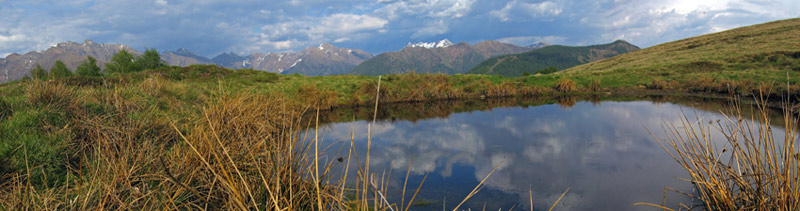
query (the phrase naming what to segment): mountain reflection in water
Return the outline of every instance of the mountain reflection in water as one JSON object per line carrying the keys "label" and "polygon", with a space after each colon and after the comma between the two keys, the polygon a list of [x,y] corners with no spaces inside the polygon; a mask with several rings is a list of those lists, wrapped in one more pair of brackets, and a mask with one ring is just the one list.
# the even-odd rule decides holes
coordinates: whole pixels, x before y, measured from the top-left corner
{"label": "mountain reflection in water", "polygon": [[[686,192],[692,192],[691,184],[677,179],[687,177],[685,171],[659,146],[646,129],[650,129],[656,136],[663,137],[662,123],[678,123],[685,112],[691,121],[700,116],[704,122],[724,118],[716,111],[724,107],[724,102],[679,99],[672,103],[667,100],[651,99],[623,102],[594,100],[580,101],[573,99],[539,100],[529,106],[519,102],[509,103],[501,108],[481,107],[479,102],[449,111],[458,113],[440,112],[430,118],[419,116],[404,118],[400,113],[413,113],[400,108],[435,109],[436,104],[400,106],[392,110],[392,105],[385,105],[389,110],[381,110],[381,120],[372,129],[373,138],[370,167],[377,174],[392,172],[389,182],[389,200],[398,203],[409,162],[413,160],[406,199],[408,200],[426,172],[431,171],[416,200],[432,201],[431,205],[413,207],[413,210],[441,210],[443,206],[452,210],[494,167],[498,168],[485,183],[486,187],[461,208],[482,209],[485,203],[487,210],[508,209],[513,206],[525,210],[529,210],[529,187],[533,192],[534,207],[538,210],[547,209],[569,187],[573,187],[559,203],[557,208],[569,210],[652,210],[652,207],[632,206],[637,202],[661,204],[664,199],[664,188],[669,187]],[[367,120],[358,120],[353,122],[331,123],[323,126],[325,145],[336,143],[326,152],[328,160],[343,156],[350,144],[351,129],[355,128],[355,147],[361,159],[365,156],[367,139]],[[687,197],[668,191],[666,195],[667,207],[677,207],[678,203],[693,204]],[[352,119],[365,111],[350,110],[328,115],[327,119],[350,115]],[[714,140],[723,140],[721,135],[714,133]],[[353,159],[350,165],[358,165]]]}

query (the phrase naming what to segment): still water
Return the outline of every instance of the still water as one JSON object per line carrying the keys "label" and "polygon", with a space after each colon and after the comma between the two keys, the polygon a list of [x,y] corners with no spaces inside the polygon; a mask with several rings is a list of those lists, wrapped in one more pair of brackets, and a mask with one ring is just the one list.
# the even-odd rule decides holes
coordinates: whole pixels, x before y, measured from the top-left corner
{"label": "still water", "polygon": [[[397,106],[381,113],[381,117],[372,128],[372,149],[370,153],[370,171],[380,175],[391,173],[387,195],[391,202],[400,204],[401,192],[408,167],[411,162],[406,202],[427,172],[429,174],[417,197],[413,210],[432,210],[453,209],[493,168],[498,168],[485,182],[485,188],[463,205],[463,209],[481,210],[516,209],[529,210],[531,195],[535,210],[547,210],[567,188],[571,188],[556,206],[559,210],[654,210],[650,207],[632,205],[638,202],[661,204],[666,199],[666,206],[675,207],[680,203],[689,205],[696,204],[690,198],[664,189],[668,187],[691,193],[692,185],[677,178],[687,178],[685,170],[676,163],[653,138],[648,129],[657,137],[664,137],[662,125],[672,123],[679,123],[684,115],[694,122],[706,122],[724,118],[719,111],[726,105],[725,101],[642,99],[623,101],[577,101],[573,99],[564,103],[560,100],[552,102],[542,101],[532,104],[506,103],[499,107],[488,105],[457,106],[449,105]],[[324,146],[332,145],[323,157],[328,160],[346,156],[353,134],[355,150],[363,163],[367,145],[367,125],[372,121],[352,120],[348,122],[330,123],[321,127]],[[360,111],[346,111],[339,120],[356,117]],[[427,117],[407,114],[429,113],[438,109]],[[358,165],[353,158],[350,165]],[[724,140],[718,134],[716,140]],[[352,170],[349,177],[354,178]]]}

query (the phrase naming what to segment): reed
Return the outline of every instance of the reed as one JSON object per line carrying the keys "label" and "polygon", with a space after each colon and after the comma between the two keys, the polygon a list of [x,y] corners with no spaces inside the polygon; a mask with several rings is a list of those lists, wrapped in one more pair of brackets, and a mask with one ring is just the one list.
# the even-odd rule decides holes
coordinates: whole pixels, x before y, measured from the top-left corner
{"label": "reed", "polygon": [[[798,146],[798,122],[800,116],[793,112],[788,102],[784,102],[783,131],[771,125],[765,98],[760,98],[757,112],[743,113],[740,104],[736,103],[722,121],[706,122],[700,118],[691,120],[685,116],[680,123],[664,125],[665,137],[654,137],[663,148],[688,172],[689,176],[686,180],[695,186],[695,191],[685,194],[702,202],[702,207],[711,210],[796,210],[800,209],[800,162]],[[721,147],[712,138],[712,131],[719,131],[725,139]],[[694,206],[681,204],[677,209],[690,209]],[[667,205],[644,204],[661,208]]]}

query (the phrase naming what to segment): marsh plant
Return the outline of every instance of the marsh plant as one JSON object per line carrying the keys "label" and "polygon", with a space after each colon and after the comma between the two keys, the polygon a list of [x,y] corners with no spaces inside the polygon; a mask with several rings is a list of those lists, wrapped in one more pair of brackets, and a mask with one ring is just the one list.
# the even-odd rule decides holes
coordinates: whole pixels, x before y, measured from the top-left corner
{"label": "marsh plant", "polygon": [[[783,130],[773,127],[768,114],[767,102],[763,98],[758,100],[758,112],[742,113],[741,104],[735,102],[724,120],[706,122],[700,118],[694,120],[684,117],[680,123],[665,125],[666,137],[654,137],[658,142],[690,175],[685,180],[692,183],[696,189],[691,193],[682,193],[703,202],[699,205],[680,205],[679,210],[688,210],[697,206],[710,210],[800,210],[800,158],[798,140],[800,136],[797,124],[800,116],[792,111],[789,103],[784,101]],[[724,144],[712,139],[712,133],[716,131],[720,132],[724,138]],[[641,204],[673,210],[660,205],[641,203]]]}

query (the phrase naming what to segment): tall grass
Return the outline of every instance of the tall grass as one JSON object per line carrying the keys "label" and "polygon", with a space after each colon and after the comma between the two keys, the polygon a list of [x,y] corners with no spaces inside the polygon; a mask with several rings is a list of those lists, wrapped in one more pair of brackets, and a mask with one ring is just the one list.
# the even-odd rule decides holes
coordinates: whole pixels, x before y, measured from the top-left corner
{"label": "tall grass", "polygon": [[[685,117],[679,124],[669,124],[665,126],[666,137],[654,137],[658,142],[689,174],[687,181],[695,185],[695,191],[685,194],[701,201],[704,208],[711,210],[800,210],[800,158],[798,140],[800,136],[797,124],[800,116],[793,112],[789,103],[785,102],[783,119],[785,127],[781,139],[777,131],[771,124],[765,101],[762,97],[759,101],[759,111],[752,113],[743,113],[738,104],[725,116],[725,120],[705,123],[702,119],[691,120]],[[722,146],[717,145],[711,134],[715,130],[721,132],[725,140]],[[692,205],[681,205],[680,209],[690,209]],[[651,206],[664,207],[656,205]]]}
{"label": "tall grass", "polygon": [[[330,92],[313,87],[299,92],[309,99],[288,98],[279,93],[260,94],[249,91],[225,91],[221,82],[218,90],[206,94],[183,91],[182,86],[155,75],[116,84],[101,84],[102,88],[67,85],[66,80],[32,81],[27,84],[21,102],[25,107],[24,112],[1,123],[4,138],[30,137],[21,141],[2,143],[5,148],[0,155],[0,210],[59,210],[112,209],[151,210],[162,209],[219,210],[410,210],[423,184],[407,184],[412,195],[407,202],[405,197],[397,204],[386,198],[391,174],[379,173],[369,169],[369,156],[358,158],[353,139],[345,160],[323,159],[320,155],[327,153],[316,132],[301,132],[318,125],[304,125],[305,113],[315,113],[333,104]],[[340,178],[331,173],[333,168],[357,169],[356,182],[347,183],[347,176]],[[384,89],[377,83],[373,121],[377,118],[377,107]],[[20,129],[35,136],[13,133]],[[51,142],[43,142],[41,137],[48,137]],[[40,122],[42,116],[52,120]],[[357,165],[349,166],[353,159]]]}

